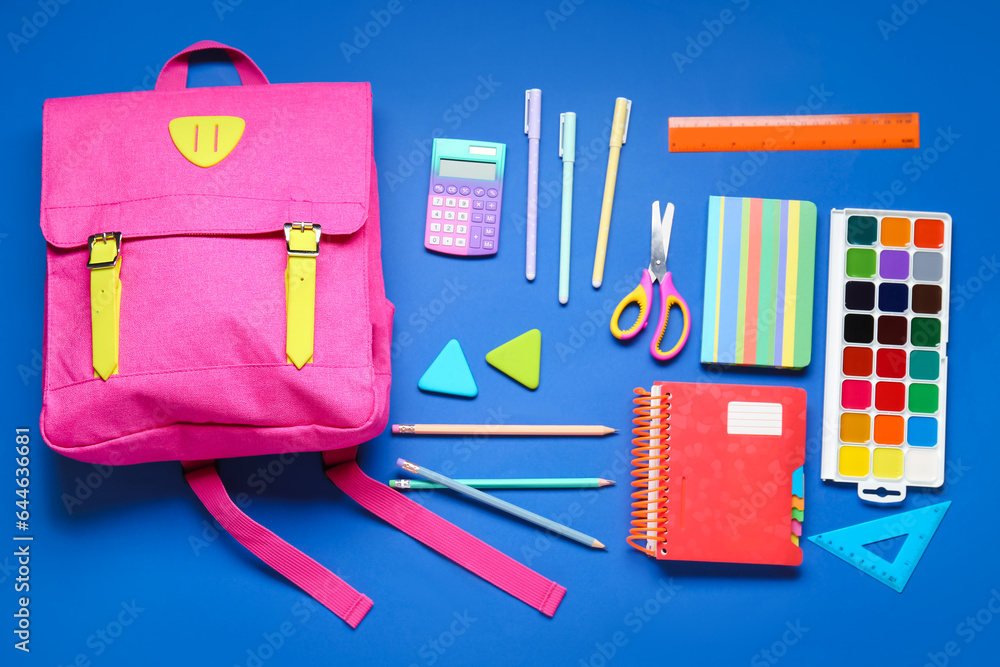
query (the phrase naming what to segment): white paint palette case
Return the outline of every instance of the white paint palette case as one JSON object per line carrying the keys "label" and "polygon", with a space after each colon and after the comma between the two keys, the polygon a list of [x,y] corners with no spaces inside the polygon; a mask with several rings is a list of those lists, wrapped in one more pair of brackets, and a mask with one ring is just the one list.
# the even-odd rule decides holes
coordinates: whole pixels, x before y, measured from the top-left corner
{"label": "white paint palette case", "polygon": [[944,481],[949,287],[952,221],[948,214],[835,208],[831,213],[827,340],[821,477],[825,480],[856,483],[860,498],[871,502],[892,503],[904,500],[907,487],[940,487]]}

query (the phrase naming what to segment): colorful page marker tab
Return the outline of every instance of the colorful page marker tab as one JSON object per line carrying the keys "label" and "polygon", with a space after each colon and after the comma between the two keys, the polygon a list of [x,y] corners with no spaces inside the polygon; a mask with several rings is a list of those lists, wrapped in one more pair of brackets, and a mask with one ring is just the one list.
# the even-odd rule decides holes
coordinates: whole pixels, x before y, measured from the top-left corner
{"label": "colorful page marker tab", "polygon": [[792,491],[793,495],[804,499],[804,490],[803,467],[799,466],[793,473],[792,478]]}
{"label": "colorful page marker tab", "polygon": [[804,520],[804,471],[803,466],[799,466],[792,474],[792,508],[791,512],[792,522],[792,534],[791,538],[793,543],[798,546],[801,533],[801,525]]}
{"label": "colorful page marker tab", "polygon": [[708,235],[701,362],[801,369],[809,364],[811,354],[816,225],[816,205],[805,201],[764,199],[712,196],[709,203]]}
{"label": "colorful page marker tab", "polygon": [[[809,537],[809,540],[898,592],[902,592],[950,506],[949,501]],[[902,536],[907,536],[895,557],[891,561],[879,555],[878,543]]]}
{"label": "colorful page marker tab", "polygon": [[486,360],[491,366],[532,390],[539,386],[541,343],[541,334],[539,329],[532,329],[489,352],[486,356]]}
{"label": "colorful page marker tab", "polygon": [[470,398],[475,397],[478,393],[478,389],[470,368],[460,344],[456,339],[452,339],[446,345],[418,382],[418,387],[424,391]]}

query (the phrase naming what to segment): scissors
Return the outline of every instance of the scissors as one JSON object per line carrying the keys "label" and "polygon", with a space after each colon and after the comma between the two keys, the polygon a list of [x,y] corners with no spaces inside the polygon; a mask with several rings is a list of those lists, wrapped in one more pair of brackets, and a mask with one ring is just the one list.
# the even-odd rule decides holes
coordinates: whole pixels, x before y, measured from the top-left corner
{"label": "scissors", "polygon": [[[661,220],[659,200],[652,204],[651,258],[649,268],[644,271],[640,284],[618,304],[611,318],[610,326],[612,334],[620,340],[628,340],[634,337],[647,325],[653,298],[653,284],[659,282],[661,302],[656,333],[650,345],[650,351],[655,360],[664,361],[674,358],[684,346],[690,333],[690,312],[686,302],[673,285],[671,273],[666,270],[666,257],[669,245],[675,205],[667,203],[665,212]],[[675,305],[680,308],[683,319],[683,330],[676,344],[668,351],[662,351],[660,345],[665,334],[670,310]],[[637,320],[626,330],[622,331],[619,326],[619,319],[627,306],[634,303],[640,310]]]}

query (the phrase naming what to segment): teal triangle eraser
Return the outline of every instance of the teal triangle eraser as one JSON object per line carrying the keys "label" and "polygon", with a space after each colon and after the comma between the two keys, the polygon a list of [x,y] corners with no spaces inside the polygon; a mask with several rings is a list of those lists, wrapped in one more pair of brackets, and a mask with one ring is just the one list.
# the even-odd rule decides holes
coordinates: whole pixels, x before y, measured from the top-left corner
{"label": "teal triangle eraser", "polygon": [[461,346],[456,339],[452,339],[446,345],[422,376],[418,382],[418,388],[424,391],[470,398],[477,396],[478,389],[470,368]]}

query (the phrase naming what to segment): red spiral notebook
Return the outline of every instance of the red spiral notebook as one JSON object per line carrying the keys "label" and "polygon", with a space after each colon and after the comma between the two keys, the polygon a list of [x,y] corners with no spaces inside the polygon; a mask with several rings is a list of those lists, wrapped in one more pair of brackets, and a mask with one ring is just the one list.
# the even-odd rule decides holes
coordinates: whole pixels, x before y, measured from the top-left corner
{"label": "red spiral notebook", "polygon": [[802,470],[805,456],[806,392],[801,388],[664,382],[656,382],[650,391],[636,388],[633,451],[633,520],[628,543],[656,559],[784,565],[799,565],[803,559],[799,543],[804,510]]}

